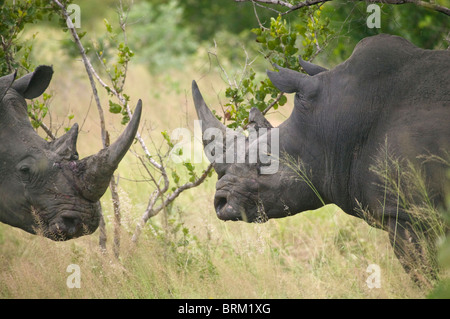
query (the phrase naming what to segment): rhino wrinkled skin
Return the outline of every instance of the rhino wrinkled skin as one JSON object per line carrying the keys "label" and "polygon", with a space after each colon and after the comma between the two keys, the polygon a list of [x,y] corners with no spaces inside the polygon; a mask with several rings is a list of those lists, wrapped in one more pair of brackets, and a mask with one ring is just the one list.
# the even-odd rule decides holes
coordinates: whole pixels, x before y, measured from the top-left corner
{"label": "rhino wrinkled skin", "polygon": [[78,132],[77,123],[64,135],[49,142],[39,136],[32,127],[27,114],[27,105],[25,100],[39,97],[49,85],[53,72],[52,66],[38,66],[35,71],[16,80],[16,72],[0,78],[0,222],[19,228],[33,234],[39,233],[53,240],[66,240],[93,233],[99,225],[100,215],[99,200],[108,187],[111,176],[133,141],[139,125],[142,106],[140,100],[131,121],[116,142],[96,154],[80,160],[76,148]]}

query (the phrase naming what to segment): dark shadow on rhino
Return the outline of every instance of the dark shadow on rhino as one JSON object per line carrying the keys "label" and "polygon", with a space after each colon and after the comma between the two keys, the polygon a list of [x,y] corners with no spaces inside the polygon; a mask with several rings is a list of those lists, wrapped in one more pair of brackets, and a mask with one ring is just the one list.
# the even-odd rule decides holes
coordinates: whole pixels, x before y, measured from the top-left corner
{"label": "dark shadow on rhino", "polygon": [[26,99],[32,99],[41,95],[49,85],[53,72],[50,66],[38,66],[35,71],[16,80],[16,73],[0,77],[0,221],[33,234],[39,233],[54,240],[66,240],[93,233],[97,229],[100,219],[100,207],[99,200],[106,190],[113,173],[133,142],[139,125],[142,106],[140,100],[128,126],[115,143],[96,154],[80,160],[76,148],[78,132],[77,123],[64,135],[57,139],[49,142],[40,137],[33,129],[28,118]]}

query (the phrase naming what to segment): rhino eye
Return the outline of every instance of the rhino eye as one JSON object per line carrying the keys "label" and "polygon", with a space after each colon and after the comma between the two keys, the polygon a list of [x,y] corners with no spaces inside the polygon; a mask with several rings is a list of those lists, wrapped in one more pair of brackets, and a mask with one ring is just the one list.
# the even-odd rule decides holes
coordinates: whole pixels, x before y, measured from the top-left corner
{"label": "rhino eye", "polygon": [[72,154],[69,160],[73,160],[71,161],[75,160],[78,160],[79,159],[79,155],[76,151],[74,154]]}
{"label": "rhino eye", "polygon": [[35,161],[35,159],[31,157],[28,157],[21,161],[20,161],[16,167],[17,172],[20,177],[23,181],[29,181],[34,173]]}
{"label": "rhino eye", "polygon": [[31,170],[29,166],[25,165],[21,165],[23,166],[20,166],[19,170],[21,178],[24,181],[29,181],[30,179],[31,174]]}
{"label": "rhino eye", "polygon": [[30,168],[28,166],[24,165],[22,166],[21,166],[19,170],[21,173],[21,174],[25,175],[29,175],[30,171]]}

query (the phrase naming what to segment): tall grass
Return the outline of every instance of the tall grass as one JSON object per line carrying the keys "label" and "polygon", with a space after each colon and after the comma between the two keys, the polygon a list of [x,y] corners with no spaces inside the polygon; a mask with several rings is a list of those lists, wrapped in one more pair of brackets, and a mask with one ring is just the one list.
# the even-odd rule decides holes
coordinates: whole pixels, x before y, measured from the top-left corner
{"label": "tall grass", "polygon": [[[437,263],[438,243],[444,240],[449,230],[448,225],[443,214],[443,208],[436,206],[436,194],[431,191],[429,181],[425,173],[426,165],[434,165],[434,169],[440,168],[444,171],[450,171],[450,155],[444,152],[444,156],[438,156],[434,154],[420,155],[415,162],[395,155],[389,151],[387,138],[385,144],[380,150],[376,163],[369,169],[380,178],[381,182],[378,186],[384,193],[383,203],[379,203],[383,209],[383,219],[388,208],[392,209],[393,203],[395,203],[397,223],[399,218],[404,219],[411,228],[409,235],[413,239],[406,247],[407,252],[404,257],[404,261],[412,271],[412,275],[423,285],[432,287],[439,276],[439,268]],[[384,221],[374,221],[369,212],[360,207],[361,211],[371,223],[383,225]],[[400,237],[397,244],[397,232],[401,230],[396,227],[402,227],[399,223],[395,228],[394,239],[394,245],[401,245]],[[449,179],[443,174],[442,179],[442,185],[449,184]]]}
{"label": "tall grass", "polygon": [[[20,230],[0,224],[0,298],[411,298],[424,297],[425,293],[416,286],[404,272],[393,254],[385,233],[371,228],[361,221],[346,215],[335,206],[330,205],[319,211],[308,212],[282,220],[272,220],[264,224],[224,223],[216,219],[212,211],[205,207],[205,201],[201,201],[200,211],[173,209],[165,219],[160,215],[144,231],[138,244],[131,243],[131,233],[125,231],[134,225],[124,225],[121,256],[118,260],[109,254],[102,254],[99,249],[96,236],[89,236],[66,242],[54,242],[41,237],[29,235]],[[378,264],[381,269],[381,288],[370,289],[365,282],[370,274],[366,271],[369,264]],[[66,283],[69,274],[66,270],[69,264],[78,264],[81,271],[81,287],[69,289]]]}

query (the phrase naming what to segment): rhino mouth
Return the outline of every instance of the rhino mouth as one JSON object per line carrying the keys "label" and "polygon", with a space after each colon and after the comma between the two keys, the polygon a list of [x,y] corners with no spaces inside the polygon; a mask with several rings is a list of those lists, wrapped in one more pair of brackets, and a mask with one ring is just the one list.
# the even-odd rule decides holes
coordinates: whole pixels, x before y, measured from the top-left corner
{"label": "rhino mouth", "polygon": [[48,228],[48,233],[47,237],[57,240],[64,240],[81,236],[83,234],[83,230],[86,226],[82,223],[78,213],[71,212],[64,212],[55,220],[51,222]]}
{"label": "rhino mouth", "polygon": [[33,213],[35,221],[35,225],[33,227],[33,233],[37,234],[41,234],[47,238],[56,241],[65,241],[87,235],[92,234],[98,228],[100,220],[100,214],[94,203],[89,212],[82,212],[75,210],[65,210],[60,212],[50,219],[46,219],[42,217],[42,214],[33,208]]}
{"label": "rhino mouth", "polygon": [[214,204],[217,217],[221,220],[228,221],[228,220],[235,221],[256,222],[258,221],[257,214],[252,213],[251,209],[249,210],[245,208],[246,201],[239,202],[237,198],[229,193],[222,191],[217,191],[214,200]]}
{"label": "rhino mouth", "polygon": [[79,212],[64,212],[55,220],[49,225],[48,230],[48,234],[45,234],[47,237],[56,241],[63,241],[80,237],[86,235],[92,234],[98,227],[99,223],[99,218],[91,218],[88,223],[83,222]]}

